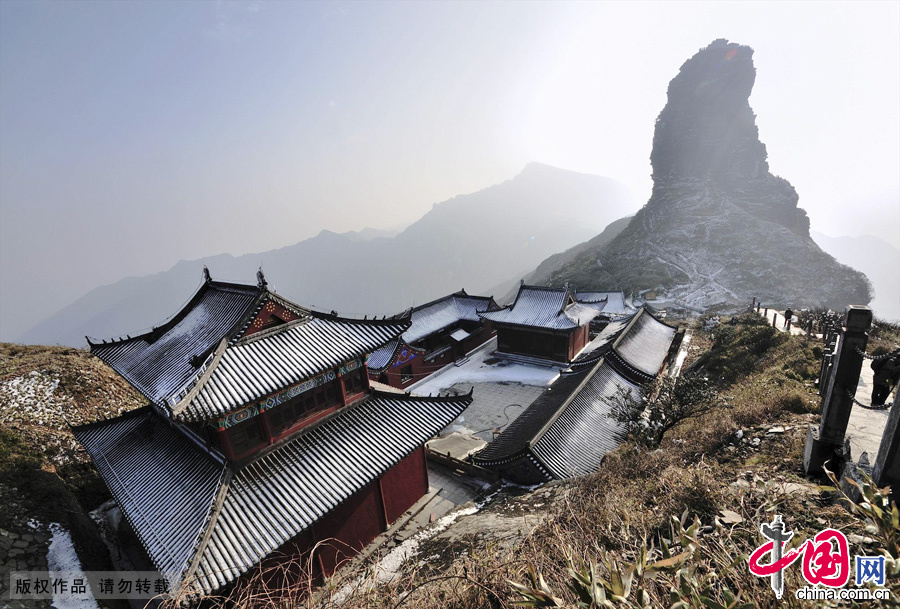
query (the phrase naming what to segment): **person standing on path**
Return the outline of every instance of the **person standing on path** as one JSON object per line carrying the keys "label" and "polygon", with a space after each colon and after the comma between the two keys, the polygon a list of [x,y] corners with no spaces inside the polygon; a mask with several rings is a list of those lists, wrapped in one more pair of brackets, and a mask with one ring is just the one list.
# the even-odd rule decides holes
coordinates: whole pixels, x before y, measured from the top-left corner
{"label": "person standing on path", "polygon": [[793,311],[790,308],[786,309],[784,313],[785,317],[784,327],[787,328],[792,319],[793,315]]}
{"label": "person standing on path", "polygon": [[883,406],[887,398],[900,379],[900,346],[897,346],[888,358],[874,360],[871,364],[874,374],[874,382],[871,403],[872,406]]}

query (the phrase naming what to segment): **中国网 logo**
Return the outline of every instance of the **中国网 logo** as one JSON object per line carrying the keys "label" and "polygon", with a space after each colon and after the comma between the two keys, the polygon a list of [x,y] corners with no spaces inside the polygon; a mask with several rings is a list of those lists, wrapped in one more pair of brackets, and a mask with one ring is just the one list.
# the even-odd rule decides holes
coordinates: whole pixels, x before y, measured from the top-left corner
{"label": "\u4e2d\u56fd\u7f51 logo", "polygon": [[[802,575],[809,585],[795,591],[795,597],[801,600],[838,600],[843,599],[866,600],[888,600],[889,592],[885,587],[885,556],[855,556],[855,586],[874,584],[883,588],[844,588],[849,580],[851,563],[848,540],[842,532],[831,528],[826,528],[797,547],[789,549],[788,545],[795,533],[788,530],[780,515],[776,515],[771,523],[762,523],[759,530],[767,542],[756,548],[749,558],[749,571],[757,576],[770,578],[770,584],[777,598],[781,599],[784,592],[784,570],[795,562],[802,559]],[[766,556],[770,557],[767,562],[763,562]]]}

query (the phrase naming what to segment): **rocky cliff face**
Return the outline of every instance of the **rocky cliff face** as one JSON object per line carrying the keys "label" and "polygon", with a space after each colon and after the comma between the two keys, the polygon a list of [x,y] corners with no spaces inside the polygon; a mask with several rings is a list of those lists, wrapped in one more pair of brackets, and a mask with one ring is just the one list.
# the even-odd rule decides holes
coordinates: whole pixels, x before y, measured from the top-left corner
{"label": "rocky cliff face", "polygon": [[718,39],[688,60],[668,87],[668,102],[657,119],[651,158],[654,184],[652,196],[622,233],[605,247],[585,252],[555,273],[551,283],[570,281],[585,286],[656,292],[660,297],[696,311],[720,304],[727,306],[748,303],[754,296],[772,304],[840,306],[867,303],[871,297],[866,276],[837,262],[812,242],[806,212],[798,207],[798,194],[789,182],[770,173],[765,145],[760,142],[749,97],[756,77],[751,48]]}

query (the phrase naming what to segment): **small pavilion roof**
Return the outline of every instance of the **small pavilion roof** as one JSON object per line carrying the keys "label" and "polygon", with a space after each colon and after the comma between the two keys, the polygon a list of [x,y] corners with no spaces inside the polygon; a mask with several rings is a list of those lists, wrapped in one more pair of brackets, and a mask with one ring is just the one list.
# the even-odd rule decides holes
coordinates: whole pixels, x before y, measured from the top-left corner
{"label": "small pavilion roof", "polygon": [[577,302],[568,286],[561,288],[530,286],[521,284],[513,304],[493,312],[480,313],[481,317],[496,323],[559,330],[569,330],[585,325],[600,313],[600,308],[592,305]]}
{"label": "small pavilion roof", "polygon": [[625,302],[625,296],[623,291],[577,291],[575,297],[576,301],[586,304],[603,304],[602,313],[609,315],[628,315],[635,312],[635,308]]}
{"label": "small pavilion roof", "polygon": [[401,394],[373,392],[365,399],[333,414],[245,463],[224,465],[213,460],[188,438],[149,407],[110,420],[73,428],[73,433],[90,454],[103,478],[156,567],[167,576],[174,591],[186,583],[191,591],[210,595],[233,582],[266,557],[364,487],[374,481],[462,413],[471,402],[471,396],[415,397]]}

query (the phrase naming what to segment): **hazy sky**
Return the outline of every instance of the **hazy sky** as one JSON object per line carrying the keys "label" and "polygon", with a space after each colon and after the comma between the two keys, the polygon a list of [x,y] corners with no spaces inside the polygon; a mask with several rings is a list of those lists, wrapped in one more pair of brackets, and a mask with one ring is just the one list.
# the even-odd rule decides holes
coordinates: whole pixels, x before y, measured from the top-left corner
{"label": "hazy sky", "polygon": [[178,261],[223,252],[237,254],[285,246],[327,229],[338,231],[408,225],[436,202],[510,178],[531,160],[619,179],[642,205],[651,187],[649,158],[654,120],[665,103],[666,86],[685,60],[717,37],[753,46],[758,76],[751,100],[773,172],[791,181],[815,228],[829,235],[873,234],[900,245],[900,2],[694,2],[493,3],[257,2],[0,2],[0,338],[10,339],[96,285],[166,269]]}

